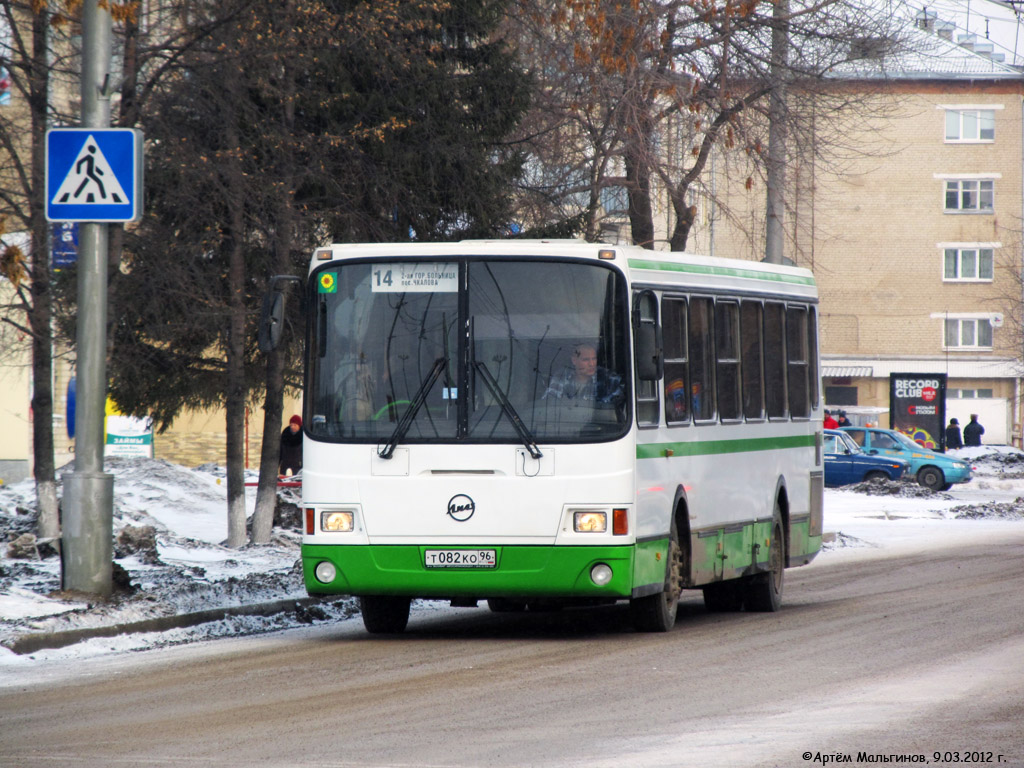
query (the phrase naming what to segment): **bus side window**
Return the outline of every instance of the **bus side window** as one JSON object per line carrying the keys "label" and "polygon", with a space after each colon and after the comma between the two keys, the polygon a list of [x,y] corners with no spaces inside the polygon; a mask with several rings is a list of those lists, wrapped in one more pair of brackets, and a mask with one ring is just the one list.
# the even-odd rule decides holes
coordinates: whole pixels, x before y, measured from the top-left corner
{"label": "bus side window", "polygon": [[742,418],[740,403],[739,318],[739,305],[734,301],[718,301],[715,305],[716,324],[715,322],[717,399],[719,415],[723,421],[736,421]]}
{"label": "bus side window", "polygon": [[764,307],[764,341],[765,389],[768,418],[781,419],[787,416],[786,407],[787,399],[786,380],[785,327],[784,304],[769,302]]}
{"label": "bus side window", "polygon": [[807,335],[808,341],[810,394],[811,408],[816,409],[820,403],[820,373],[818,351],[818,319],[816,307],[808,307]]}
{"label": "bus side window", "polygon": [[665,298],[662,303],[662,309],[665,355],[665,411],[667,423],[674,424],[688,423],[690,419],[690,402],[688,382],[686,341],[687,337],[686,314],[686,303],[684,299],[673,299]]}
{"label": "bus side window", "polygon": [[709,298],[691,298],[689,305],[688,339],[691,405],[694,421],[709,421],[715,418],[714,354],[715,350],[713,318],[713,301]]}
{"label": "bus side window", "polygon": [[762,350],[762,303],[755,301],[745,301],[741,304],[740,315],[742,360],[742,389],[743,413],[747,420],[762,420],[764,416],[764,394],[762,364],[763,355]]}
{"label": "bus side window", "polygon": [[807,418],[810,414],[810,402],[808,381],[809,357],[808,353],[807,312],[805,307],[790,306],[787,310],[787,373],[790,415],[794,418]]}

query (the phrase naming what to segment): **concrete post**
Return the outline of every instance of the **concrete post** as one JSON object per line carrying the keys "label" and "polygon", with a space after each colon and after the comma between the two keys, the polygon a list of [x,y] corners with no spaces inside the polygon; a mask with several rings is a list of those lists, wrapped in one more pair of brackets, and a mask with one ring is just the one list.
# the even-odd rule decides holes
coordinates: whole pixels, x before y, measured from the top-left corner
{"label": "concrete post", "polygon": [[[105,402],[107,397],[106,356],[108,225],[99,223],[82,223],[79,229],[77,354],[76,359],[77,396],[75,426],[75,470],[63,476],[62,580],[64,589],[108,597],[112,590],[112,532],[113,476],[103,472]],[[83,43],[81,88],[82,104],[82,128],[106,128],[110,126],[109,78],[112,20],[108,10],[99,8],[99,0],[84,0],[82,14]]]}

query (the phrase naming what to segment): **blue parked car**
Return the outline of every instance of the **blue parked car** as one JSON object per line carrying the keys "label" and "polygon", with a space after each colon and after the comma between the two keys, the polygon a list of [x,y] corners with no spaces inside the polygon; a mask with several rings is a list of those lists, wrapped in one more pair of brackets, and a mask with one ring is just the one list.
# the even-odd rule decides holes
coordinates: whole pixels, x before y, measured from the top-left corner
{"label": "blue parked car", "polygon": [[904,459],[910,463],[908,473],[914,476],[921,485],[932,490],[948,490],[955,483],[965,483],[971,479],[971,465],[956,457],[936,452],[923,447],[907,436],[895,430],[877,428],[855,427],[842,427],[842,431],[847,432],[867,454]]}
{"label": "blue parked car", "polygon": [[908,462],[903,459],[870,455],[863,452],[850,436],[841,430],[825,429],[824,434],[825,486],[838,486],[857,483],[867,480],[898,480],[909,467]]}

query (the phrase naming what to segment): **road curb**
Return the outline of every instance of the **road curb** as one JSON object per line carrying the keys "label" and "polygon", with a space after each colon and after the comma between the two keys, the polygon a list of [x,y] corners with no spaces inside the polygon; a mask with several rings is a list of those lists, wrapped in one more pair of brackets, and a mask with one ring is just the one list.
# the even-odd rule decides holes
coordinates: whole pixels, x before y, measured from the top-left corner
{"label": "road curb", "polygon": [[172,629],[188,627],[238,616],[270,616],[307,607],[322,602],[321,598],[310,597],[274,601],[265,603],[208,609],[196,612],[157,617],[137,621],[54,632],[38,632],[19,635],[3,645],[16,654],[27,655],[41,650],[61,648],[93,638],[110,637],[126,634],[166,631]]}

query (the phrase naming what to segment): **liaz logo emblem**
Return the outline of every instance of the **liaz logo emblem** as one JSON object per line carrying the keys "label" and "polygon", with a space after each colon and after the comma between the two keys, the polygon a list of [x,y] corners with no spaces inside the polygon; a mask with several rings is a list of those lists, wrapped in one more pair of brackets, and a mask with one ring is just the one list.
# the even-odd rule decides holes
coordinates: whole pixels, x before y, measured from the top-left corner
{"label": "liaz logo emblem", "polygon": [[462,494],[457,494],[448,501],[447,514],[455,520],[461,522],[469,520],[473,515],[475,511],[475,503],[470,496]]}

